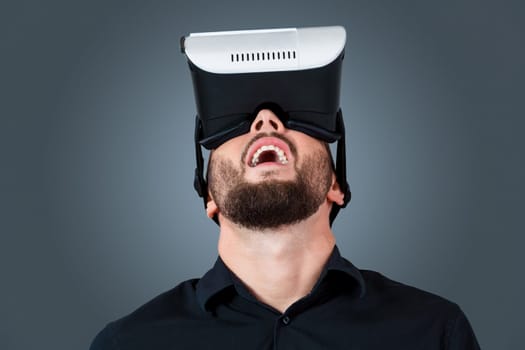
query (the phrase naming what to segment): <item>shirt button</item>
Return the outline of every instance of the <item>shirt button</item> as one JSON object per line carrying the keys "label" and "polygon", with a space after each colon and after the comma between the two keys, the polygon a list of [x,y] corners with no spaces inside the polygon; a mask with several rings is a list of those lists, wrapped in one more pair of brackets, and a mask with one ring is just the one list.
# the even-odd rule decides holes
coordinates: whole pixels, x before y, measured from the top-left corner
{"label": "shirt button", "polygon": [[289,317],[287,316],[283,317],[282,320],[283,324],[288,325],[290,322],[291,321]]}

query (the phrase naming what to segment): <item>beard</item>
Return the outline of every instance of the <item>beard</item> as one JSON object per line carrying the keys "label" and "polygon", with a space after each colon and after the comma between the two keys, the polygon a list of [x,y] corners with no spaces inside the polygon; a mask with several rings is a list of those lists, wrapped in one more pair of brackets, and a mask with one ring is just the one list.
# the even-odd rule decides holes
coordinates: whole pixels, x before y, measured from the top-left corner
{"label": "beard", "polygon": [[[211,156],[208,172],[209,189],[220,212],[223,216],[239,226],[254,230],[276,229],[282,226],[294,224],[302,221],[314,214],[325,200],[332,181],[332,166],[331,159],[327,151],[318,150],[312,154],[304,157],[300,167],[295,166],[296,177],[292,180],[286,181],[271,178],[272,172],[268,172],[265,179],[257,183],[247,182],[244,178],[244,172],[235,167],[234,162],[216,157]],[[241,169],[245,166],[241,163]]]}

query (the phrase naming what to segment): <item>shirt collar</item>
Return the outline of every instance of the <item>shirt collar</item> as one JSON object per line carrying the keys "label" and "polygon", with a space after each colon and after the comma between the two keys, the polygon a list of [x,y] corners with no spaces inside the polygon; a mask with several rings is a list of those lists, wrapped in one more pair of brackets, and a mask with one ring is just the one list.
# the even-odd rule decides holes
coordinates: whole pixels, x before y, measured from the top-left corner
{"label": "shirt collar", "polygon": [[212,269],[211,269],[198,281],[196,288],[196,292],[197,300],[202,309],[206,311],[210,300],[216,295],[227,288],[233,285],[233,279],[230,271],[219,256],[216,261]]}
{"label": "shirt collar", "polygon": [[329,258],[321,275],[319,280],[321,280],[327,275],[329,271],[338,271],[346,273],[350,277],[351,277],[358,283],[360,290],[360,298],[364,297],[366,293],[366,286],[365,281],[359,269],[352,264],[352,263],[341,256],[339,250],[337,246],[335,246]]}
{"label": "shirt collar", "polygon": [[[234,286],[234,276],[219,256],[214,265],[199,281],[196,287],[196,294],[198,302],[203,310],[208,310],[211,299],[222,291]],[[366,292],[366,285],[361,273],[354,265],[340,255],[339,249],[335,246],[327,262],[318,282],[319,283],[327,275],[329,271],[340,271],[345,273],[350,277],[357,281],[360,288],[360,297],[362,298]]]}

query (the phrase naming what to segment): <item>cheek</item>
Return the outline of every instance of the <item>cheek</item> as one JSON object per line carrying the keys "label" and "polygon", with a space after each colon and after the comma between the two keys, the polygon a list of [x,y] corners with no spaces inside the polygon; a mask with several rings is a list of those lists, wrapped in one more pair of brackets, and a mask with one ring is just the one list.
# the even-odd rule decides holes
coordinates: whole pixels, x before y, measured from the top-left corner
{"label": "cheek", "polygon": [[239,164],[242,164],[242,153],[244,148],[244,144],[238,140],[230,140],[223,144],[218,148],[214,150],[210,155],[210,159],[215,158],[221,162],[228,161],[233,164],[235,168],[239,168]]}
{"label": "cheek", "polygon": [[324,192],[328,191],[331,185],[333,172],[330,157],[324,148],[311,153],[303,158],[304,161],[298,166],[298,171],[303,177],[304,181]]}
{"label": "cheek", "polygon": [[235,167],[235,164],[232,160],[226,159],[217,154],[213,154],[210,158],[210,161],[207,175],[209,188],[213,195],[216,195],[216,192],[220,192],[229,187],[238,182],[241,177],[241,171]]}
{"label": "cheek", "polygon": [[298,147],[299,151],[297,157],[298,155],[298,160],[299,166],[308,166],[308,158],[312,159],[312,158],[316,159],[317,163],[324,164],[327,160],[331,165],[331,155],[330,150],[328,145],[321,141],[310,137],[306,135],[302,135],[302,136],[293,142],[297,142]]}
{"label": "cheek", "polygon": [[240,155],[245,145],[249,142],[250,138],[245,134],[236,137],[225,142],[216,149],[215,151],[220,153],[222,155]]}

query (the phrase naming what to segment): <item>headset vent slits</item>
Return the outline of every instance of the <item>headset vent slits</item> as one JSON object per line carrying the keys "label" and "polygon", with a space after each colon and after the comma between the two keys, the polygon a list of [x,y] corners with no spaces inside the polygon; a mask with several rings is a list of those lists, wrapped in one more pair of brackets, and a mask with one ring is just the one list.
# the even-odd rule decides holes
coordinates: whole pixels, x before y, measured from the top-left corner
{"label": "headset vent slits", "polygon": [[242,62],[246,61],[249,62],[264,61],[287,60],[292,60],[296,59],[296,50],[289,50],[287,51],[277,51],[255,52],[235,53],[231,53],[231,62]]}

